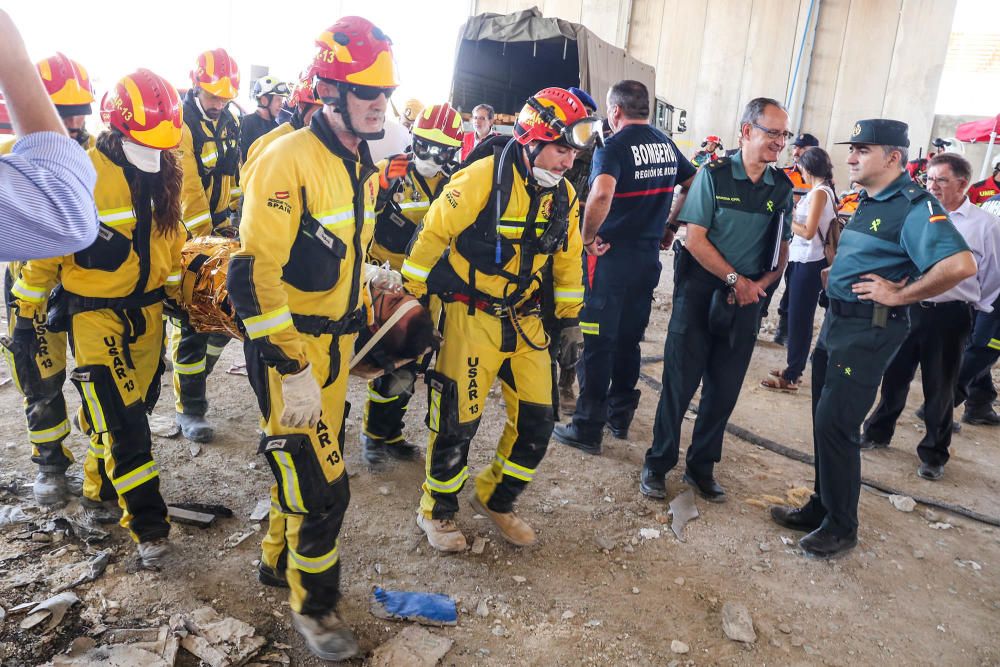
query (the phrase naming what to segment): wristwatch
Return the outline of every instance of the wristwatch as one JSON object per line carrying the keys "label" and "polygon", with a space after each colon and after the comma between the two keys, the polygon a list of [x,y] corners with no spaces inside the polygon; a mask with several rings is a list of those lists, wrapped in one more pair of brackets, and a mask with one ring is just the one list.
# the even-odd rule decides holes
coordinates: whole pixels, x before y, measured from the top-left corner
{"label": "wristwatch", "polygon": [[733,287],[737,282],[740,275],[735,272],[731,272],[726,275],[725,280],[727,287]]}

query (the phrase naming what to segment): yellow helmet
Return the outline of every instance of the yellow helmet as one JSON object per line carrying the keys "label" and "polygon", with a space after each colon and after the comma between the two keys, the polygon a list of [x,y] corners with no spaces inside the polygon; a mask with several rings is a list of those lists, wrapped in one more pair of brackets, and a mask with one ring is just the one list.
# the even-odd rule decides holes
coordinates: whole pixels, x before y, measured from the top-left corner
{"label": "yellow helmet", "polygon": [[405,103],[401,115],[401,119],[409,122],[413,124],[425,107],[421,101],[415,98],[410,98]]}

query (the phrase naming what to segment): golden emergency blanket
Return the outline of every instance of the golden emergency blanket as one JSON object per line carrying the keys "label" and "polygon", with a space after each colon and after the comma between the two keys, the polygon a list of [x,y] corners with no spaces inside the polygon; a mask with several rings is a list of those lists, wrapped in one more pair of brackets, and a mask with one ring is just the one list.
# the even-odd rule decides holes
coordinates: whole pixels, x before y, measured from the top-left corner
{"label": "golden emergency blanket", "polygon": [[224,334],[239,340],[243,338],[235,319],[235,312],[229,300],[226,280],[230,255],[241,247],[238,240],[208,236],[191,239],[183,246],[181,263],[182,275],[180,305],[187,312],[191,326],[199,333],[215,333]]}

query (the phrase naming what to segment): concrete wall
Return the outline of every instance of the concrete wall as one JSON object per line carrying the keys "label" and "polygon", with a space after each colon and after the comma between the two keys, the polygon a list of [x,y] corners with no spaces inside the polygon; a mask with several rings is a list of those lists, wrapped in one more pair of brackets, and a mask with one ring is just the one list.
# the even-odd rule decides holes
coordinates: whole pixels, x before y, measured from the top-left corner
{"label": "concrete wall", "polygon": [[688,111],[688,133],[676,138],[684,151],[692,154],[705,134],[719,134],[728,147],[735,145],[741,108],[751,97],[766,96],[787,101],[811,4],[813,11],[799,74],[800,97],[791,104],[792,130],[813,132],[831,153],[843,186],[845,149],[832,144],[847,137],[857,118],[892,117],[909,122],[912,146],[928,145],[934,120],[934,107],[956,0],[472,0],[472,11],[505,13],[536,6],[546,15],[582,23],[607,41],[627,49],[630,54],[657,67],[657,95]]}

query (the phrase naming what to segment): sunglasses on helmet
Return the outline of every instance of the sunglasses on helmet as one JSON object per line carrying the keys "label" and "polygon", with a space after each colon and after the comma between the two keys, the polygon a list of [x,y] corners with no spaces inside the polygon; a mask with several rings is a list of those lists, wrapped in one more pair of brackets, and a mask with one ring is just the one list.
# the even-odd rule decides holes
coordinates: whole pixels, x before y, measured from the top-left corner
{"label": "sunglasses on helmet", "polygon": [[598,142],[603,146],[602,124],[599,118],[592,116],[588,116],[567,124],[556,116],[551,107],[541,104],[534,96],[527,100],[528,105],[535,109],[542,121],[554,130],[560,135],[560,141],[564,142],[574,149],[581,150],[586,148],[593,142]]}
{"label": "sunglasses on helmet", "polygon": [[413,152],[416,157],[423,160],[431,160],[440,165],[444,165],[452,162],[460,147],[449,147],[426,141],[418,137],[414,137],[413,146]]}

